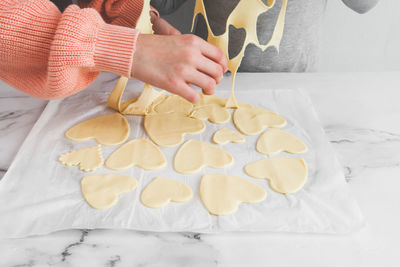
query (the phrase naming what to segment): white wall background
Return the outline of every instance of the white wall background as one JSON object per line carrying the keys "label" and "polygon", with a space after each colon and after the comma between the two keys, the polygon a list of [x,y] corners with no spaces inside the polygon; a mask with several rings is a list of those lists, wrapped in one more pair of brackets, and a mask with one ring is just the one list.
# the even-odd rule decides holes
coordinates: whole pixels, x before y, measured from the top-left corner
{"label": "white wall background", "polygon": [[[339,0],[328,0],[328,2],[321,40],[320,71],[371,71],[400,70],[400,0],[381,0],[375,8],[368,13],[363,15],[356,13],[348,8]],[[177,12],[165,17],[174,25],[184,32],[188,32],[190,27],[194,0],[186,2]],[[183,20],[185,25],[178,25],[177,20],[181,24]]]}

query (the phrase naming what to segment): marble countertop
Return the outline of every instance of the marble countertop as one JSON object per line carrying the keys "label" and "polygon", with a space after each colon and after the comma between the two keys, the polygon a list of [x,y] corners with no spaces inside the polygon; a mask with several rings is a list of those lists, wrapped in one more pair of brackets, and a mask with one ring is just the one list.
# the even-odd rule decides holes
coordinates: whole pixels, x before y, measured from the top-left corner
{"label": "marble countertop", "polygon": [[[293,74],[239,74],[237,81],[239,89],[249,83],[259,83],[261,88],[303,88],[310,96],[324,128],[339,157],[348,183],[368,222],[368,226],[360,232],[345,236],[321,235],[256,233],[227,233],[215,235],[188,233],[159,233],[118,230],[70,230],[37,237],[9,240],[0,240],[0,266],[28,267],[50,266],[239,266],[400,266],[400,260],[398,256],[400,231],[400,192],[400,105],[400,72],[383,73],[327,73]],[[48,102],[27,96],[0,82],[0,179],[7,170],[24,139]],[[103,74],[95,82],[99,88],[112,88],[116,78],[110,74]],[[220,87],[229,88],[229,79],[225,78]]]}

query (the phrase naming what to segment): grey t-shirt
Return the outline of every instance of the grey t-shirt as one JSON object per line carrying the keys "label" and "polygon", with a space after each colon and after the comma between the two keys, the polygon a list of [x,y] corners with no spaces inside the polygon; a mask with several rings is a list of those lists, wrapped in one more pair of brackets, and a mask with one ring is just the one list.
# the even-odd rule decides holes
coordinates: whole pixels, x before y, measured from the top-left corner
{"label": "grey t-shirt", "polygon": [[[273,46],[264,51],[252,44],[247,46],[239,71],[244,72],[305,72],[315,70],[318,59],[318,52],[322,21],[327,1],[328,0],[288,0],[284,33],[280,46],[279,54]],[[204,0],[210,26],[215,35],[221,35],[225,30],[225,21],[240,0]],[[271,36],[282,6],[282,0],[277,0],[273,8],[259,16],[257,23],[257,33],[261,44],[266,44]],[[230,26],[230,34],[229,53],[231,57],[235,56],[240,50],[245,36],[244,30],[236,29]],[[179,7],[186,0],[152,0],[151,4],[160,11],[161,14],[170,13]],[[380,0],[342,0],[347,6],[360,13],[364,13],[373,7]],[[204,19],[200,16],[197,20],[195,27],[195,34],[205,38],[207,37],[207,29]]]}

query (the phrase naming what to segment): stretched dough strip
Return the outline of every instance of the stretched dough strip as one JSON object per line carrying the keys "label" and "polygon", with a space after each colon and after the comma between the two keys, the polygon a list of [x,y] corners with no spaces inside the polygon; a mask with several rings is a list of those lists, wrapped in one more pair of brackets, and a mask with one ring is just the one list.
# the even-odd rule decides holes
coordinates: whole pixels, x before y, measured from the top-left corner
{"label": "stretched dough strip", "polygon": [[[207,41],[212,44],[220,48],[225,54],[228,59],[228,68],[232,74],[232,86],[230,96],[226,104],[226,108],[238,108],[239,105],[235,98],[234,91],[236,74],[244,55],[247,45],[251,43],[255,45],[264,51],[269,47],[275,47],[278,52],[284,29],[285,18],[287,6],[287,0],[283,0],[281,9],[278,17],[277,22],[270,40],[266,45],[261,45],[258,39],[256,26],[259,15],[267,11],[273,7],[276,1],[274,0],[268,0],[266,5],[260,0],[241,0],[227,18],[225,31],[222,35],[215,36],[209,24],[209,23],[203,0],[196,0],[192,23],[192,31],[193,31],[195,19],[199,13],[204,17],[207,26],[208,34]],[[229,41],[229,26],[231,25],[238,29],[241,28],[245,29],[246,35],[243,45],[240,52],[234,58],[230,58],[228,49]]]}
{"label": "stretched dough strip", "polygon": [[[149,84],[145,84],[143,91],[138,98],[134,98],[124,102],[121,102],[123,93],[126,87],[128,81],[128,77],[121,76],[117,82],[113,90],[108,99],[107,105],[111,108],[123,114],[128,115],[144,115],[147,113],[147,109],[156,98],[160,96],[162,92],[156,90]],[[142,11],[139,18],[135,28],[140,30],[141,33],[146,34],[153,34],[152,26],[150,18],[150,0],[144,0],[143,5]]]}

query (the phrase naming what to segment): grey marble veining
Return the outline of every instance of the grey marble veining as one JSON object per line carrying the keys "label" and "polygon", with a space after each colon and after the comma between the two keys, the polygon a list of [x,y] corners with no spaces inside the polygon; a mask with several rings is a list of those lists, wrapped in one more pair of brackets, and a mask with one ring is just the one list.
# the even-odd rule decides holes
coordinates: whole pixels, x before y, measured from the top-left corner
{"label": "grey marble veining", "polygon": [[[398,255],[398,242],[400,219],[398,211],[400,179],[400,109],[398,105],[400,82],[400,73],[392,73],[323,74],[240,74],[238,78],[238,88],[249,82],[257,83],[260,87],[279,88],[303,88],[309,93],[329,139],[338,155],[350,187],[369,223],[368,227],[364,231],[347,236],[303,235],[293,234],[252,233],[226,233],[215,235],[188,233],[160,233],[117,230],[69,230],[36,237],[10,240],[0,240],[0,266],[15,267],[72,266],[247,266],[400,266]],[[0,176],[6,171],[23,140],[38,117],[46,102],[42,100],[36,100],[14,92],[0,89]],[[116,76],[104,74],[96,82],[100,88],[112,88]],[[222,86],[229,88],[229,79],[225,79]]]}

